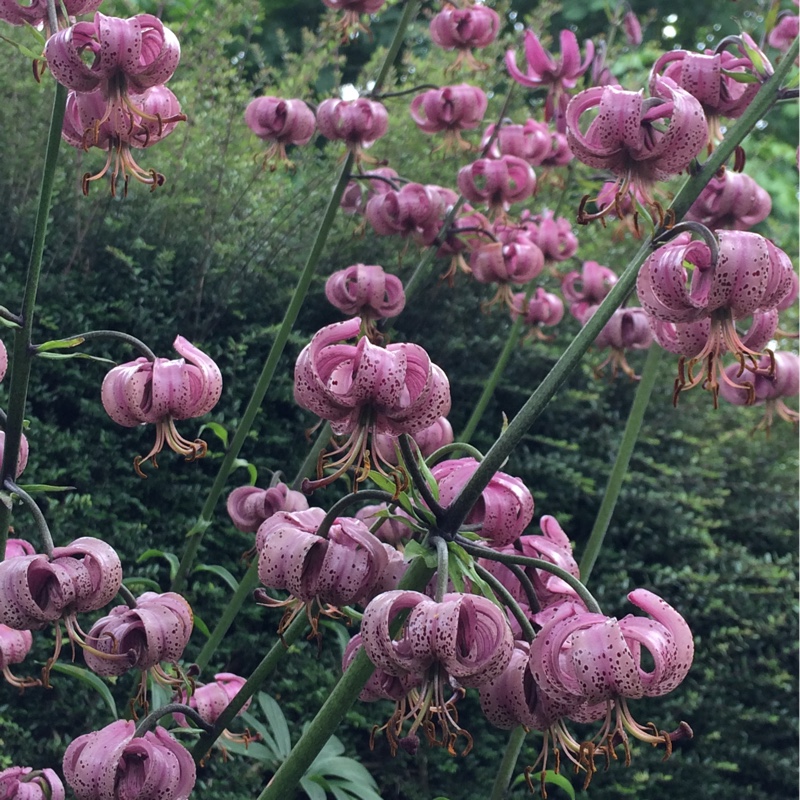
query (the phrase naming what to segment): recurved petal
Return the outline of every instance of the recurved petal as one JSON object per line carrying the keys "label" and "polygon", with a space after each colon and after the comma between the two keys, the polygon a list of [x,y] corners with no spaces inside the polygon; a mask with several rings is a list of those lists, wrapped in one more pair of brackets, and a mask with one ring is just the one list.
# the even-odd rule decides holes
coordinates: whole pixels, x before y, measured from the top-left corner
{"label": "recurved petal", "polygon": [[103,800],[114,796],[115,784],[119,762],[127,745],[133,738],[135,731],[135,722],[120,719],[101,730],[78,737],[67,747],[62,764],[65,778],[78,800]]}

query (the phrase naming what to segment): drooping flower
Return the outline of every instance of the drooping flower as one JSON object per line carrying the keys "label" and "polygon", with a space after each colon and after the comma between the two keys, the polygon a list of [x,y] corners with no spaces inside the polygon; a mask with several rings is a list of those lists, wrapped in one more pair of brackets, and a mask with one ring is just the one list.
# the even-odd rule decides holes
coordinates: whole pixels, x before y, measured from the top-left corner
{"label": "drooping flower", "polygon": [[[369,199],[375,195],[383,194],[393,189],[397,191],[400,187],[396,180],[399,176],[395,170],[387,167],[373,169],[368,173],[361,175],[356,179],[349,181],[344,191],[340,205],[344,213],[351,215],[364,213]],[[362,191],[362,183],[366,184],[366,191]]]}
{"label": "drooping flower", "polygon": [[284,99],[272,96],[264,96],[251,100],[245,111],[245,121],[249,128],[261,139],[272,142],[264,156],[263,165],[271,164],[273,170],[277,164],[291,165],[285,150],[287,145],[305,146],[311,139],[316,127],[315,115],[305,102],[299,99]]}
{"label": "drooping flower", "polygon": [[[359,699],[365,702],[373,702],[379,700],[387,700],[400,701],[414,688],[422,681],[422,675],[407,673],[399,676],[388,673],[377,667],[359,694]],[[361,633],[357,633],[350,640],[344,652],[342,660],[342,671],[346,671],[363,646]]]}
{"label": "drooping flower", "polygon": [[213,360],[179,335],[172,345],[183,358],[175,360],[157,358],[153,361],[143,358],[117,366],[108,373],[102,385],[102,400],[104,408],[112,420],[123,426],[132,427],[145,423],[156,424],[156,442],[146,457],[136,456],[133,467],[140,476],[146,477],[140,467],[149,460],[157,467],[156,458],[165,444],[190,461],[203,457],[208,449],[204,440],[187,441],[175,429],[175,421],[202,416],[210,411],[218,402],[222,388],[222,377],[219,369]]}
{"label": "drooping flower", "polygon": [[362,15],[377,13],[384,5],[387,0],[322,0],[327,7],[344,13],[342,19],[336,26],[336,30],[342,33],[344,43],[360,31],[371,35],[368,26],[362,23],[361,19]]}
{"label": "drooping flower", "polygon": [[34,770],[30,767],[11,767],[0,772],[0,796],[5,800],[65,800],[65,790],[62,782],[53,769]]}
{"label": "drooping flower", "polygon": [[536,177],[534,171],[527,162],[514,156],[503,156],[499,159],[481,158],[460,169],[457,178],[458,188],[471,203],[486,203],[491,213],[498,213],[508,209],[511,204],[523,201],[533,195],[536,189]]}
{"label": "drooping flower", "polygon": [[537,245],[527,240],[505,244],[498,242],[484,245],[473,250],[470,256],[470,267],[473,277],[480,283],[495,283],[499,284],[496,294],[491,300],[481,306],[485,310],[496,303],[502,303],[510,308],[512,304],[513,291],[510,284],[523,285],[540,276],[545,264],[544,255]]}
{"label": "drooping flower", "polygon": [[[421,727],[430,742],[444,746],[452,754],[456,754],[455,743],[460,735],[466,739],[465,755],[471,748],[473,738],[460,724],[454,711],[453,686],[480,687],[500,675],[510,660],[514,648],[512,632],[502,610],[486,598],[467,594],[445,594],[440,604],[420,593],[400,590],[382,593],[368,604],[362,620],[361,642],[371,661],[386,675],[416,678],[423,675],[419,689],[398,701],[395,712],[385,728],[393,752]],[[393,621],[402,611],[410,611],[399,638],[393,639],[388,630]],[[404,722],[409,719],[414,720],[407,735],[402,737]]]}
{"label": "drooping flower", "polygon": [[525,210],[521,216],[521,224],[530,240],[541,249],[548,263],[565,261],[572,257],[578,249],[578,241],[569,220],[563,217],[556,218],[554,212],[548,208],[538,214],[530,215]]}
{"label": "drooping flower", "polygon": [[[23,663],[32,646],[32,633],[28,630],[16,630],[0,623],[0,669],[9,684],[21,690],[33,686],[40,685],[40,681],[32,678],[18,678],[10,671],[10,665]],[[0,787],[2,787],[2,779],[0,774]]]}
{"label": "drooping flower", "polygon": [[325,293],[329,302],[345,314],[352,316],[359,316],[368,325],[378,319],[392,318],[400,314],[405,306],[405,295],[402,282],[398,277],[384,271],[382,266],[357,264],[333,273],[326,282]]}
{"label": "drooping flower", "polygon": [[79,800],[188,800],[196,781],[196,768],[190,753],[161,726],[137,738],[135,722],[119,720],[98,731],[79,736],[68,746],[63,759],[63,769],[66,781]]}
{"label": "drooping flower", "polygon": [[[737,358],[743,370],[758,372],[757,360],[762,354],[752,346],[747,346],[737,334],[734,322],[758,312],[764,314],[775,311],[777,304],[791,291],[793,269],[789,257],[766,239],[754,233],[716,230],[716,241],[708,230],[704,235],[705,241],[691,241],[691,234],[680,233],[671,241],[654,252],[644,263],[637,279],[637,291],[641,305],[649,315],[659,321],[679,325],[694,324],[693,328],[675,332],[689,337],[681,345],[687,352],[682,355],[674,396],[701,383],[713,394],[715,405],[719,389],[720,356],[727,350]],[[692,372],[694,365],[705,362],[705,371],[696,376]],[[684,261],[694,266],[690,284]],[[684,362],[688,357],[688,376],[684,372]],[[660,342],[660,331],[653,329]],[[720,378],[728,380],[723,371]],[[773,318],[777,325],[777,311]]]}
{"label": "drooping flower", "polygon": [[[29,444],[24,432],[21,436],[15,477],[19,477],[26,467],[29,455]],[[0,430],[0,463],[2,463],[5,441],[5,431]]]}
{"label": "drooping flower", "polygon": [[[15,26],[30,25],[34,27],[45,25],[49,26],[48,12],[46,0],[33,0],[29,3],[24,3],[20,0],[0,0],[0,20]],[[66,0],[61,4],[56,5],[56,13],[59,20],[63,22],[62,5],[66,12],[68,17],[75,17],[95,12],[103,0]]]}
{"label": "drooping flower", "polygon": [[433,43],[446,50],[458,50],[457,60],[447,69],[454,71],[466,61],[468,67],[477,70],[487,69],[488,65],[478,62],[471,53],[471,49],[480,49],[486,47],[496,39],[500,29],[500,16],[492,9],[480,3],[466,8],[458,8],[448,5],[432,18],[430,25],[430,35]]}
{"label": "drooping flower", "polygon": [[[223,672],[215,674],[213,683],[198,685],[188,700],[188,705],[197,711],[201,718],[209,725],[214,725],[222,713],[239,692],[246,682],[244,678],[232,673]],[[177,723],[184,727],[190,726],[184,714],[172,713]],[[250,705],[252,699],[248,699],[239,711],[237,716],[245,712]],[[179,702],[185,702],[184,695]],[[229,734],[227,738],[234,738]]]}
{"label": "drooping flower", "polygon": [[172,685],[176,682],[159,667],[163,661],[176,665],[189,641],[193,627],[193,614],[189,603],[179,594],[172,592],[162,593],[146,592],[137,599],[135,609],[124,605],[113,608],[108,615],[96,621],[87,635],[84,656],[87,666],[99,676],[116,676],[124,674],[131,669],[150,670],[154,678],[165,685]]}
{"label": "drooping flower", "polygon": [[568,30],[562,30],[560,34],[561,58],[557,60],[543,48],[538,37],[530,30],[526,30],[524,46],[527,69],[524,73],[517,67],[515,50],[507,51],[505,61],[510,75],[517,83],[530,88],[546,88],[548,92],[545,104],[545,121],[555,119],[558,130],[563,133],[565,129],[565,115],[568,99],[568,90],[575,88],[578,80],[588,69],[594,55],[594,46],[590,39],[585,42],[585,59],[581,63],[579,46],[575,34]]}
{"label": "drooping flower", "polygon": [[630,8],[623,16],[622,27],[628,44],[633,47],[637,47],[642,43],[643,39],[641,25],[637,16]]}
{"label": "drooping flower", "polygon": [[522,314],[529,329],[526,335],[544,341],[551,339],[542,331],[542,327],[556,326],[563,319],[564,307],[561,298],[539,286],[526,304],[524,292],[513,295],[510,309],[513,320]]}
{"label": "drooping flower", "polygon": [[[440,448],[453,442],[454,438],[452,427],[446,417],[442,416],[429,426],[410,435],[417,445],[423,458],[426,458]],[[373,437],[373,442],[379,454],[381,461],[394,465],[399,464],[396,449],[398,437],[390,434],[379,434]]]}
{"label": "drooping flower", "polygon": [[82,179],[82,192],[87,196],[91,183],[110,173],[111,195],[116,196],[119,184],[122,183],[122,194],[126,197],[130,176],[150,187],[152,191],[165,183],[165,176],[154,169],[145,170],[136,162],[132,150],[147,148],[159,142],[174,130],[178,122],[185,119],[176,96],[165,86],[157,85],[139,94],[130,94],[131,105],[124,105],[117,101],[109,102],[101,88],[88,93],[70,91],[67,101],[61,137],[73,147],[86,151],[93,147],[107,151],[106,164],[96,173],[86,172]]}
{"label": "drooping flower", "polygon": [[412,236],[422,244],[428,245],[436,238],[444,216],[445,206],[444,200],[435,187],[412,183],[408,183],[398,190],[390,189],[373,195],[367,203],[365,213],[366,219],[378,235],[389,235]]}
{"label": "drooping flower", "polygon": [[[331,464],[336,467],[335,475],[322,478],[322,463],[319,470],[322,482],[306,482],[303,487],[312,489],[334,480],[352,466],[357,466],[357,480],[362,480],[361,470],[370,466],[370,440],[376,434],[412,434],[429,426],[450,411],[449,383],[443,371],[431,361],[422,347],[409,343],[391,344],[384,348],[376,346],[363,336],[355,345],[342,343],[358,334],[361,321],[354,319],[325,327],[316,334],[299,356],[295,368],[295,401],[304,408],[330,421],[333,434],[349,437],[347,442],[329,457],[342,456]],[[372,457],[378,455],[373,446]]]}
{"label": "drooping flower", "polygon": [[582,266],[581,272],[571,271],[562,278],[561,289],[565,299],[570,303],[569,312],[584,325],[589,307],[599,305],[618,280],[618,276],[609,268],[594,261],[585,261]]}
{"label": "drooping flower", "polygon": [[528,119],[524,125],[504,124],[498,128],[495,124],[488,126],[483,135],[481,144],[484,148],[496,131],[496,135],[488,153],[493,158],[509,155],[521,158],[534,167],[541,165],[551,153],[552,147],[552,135],[547,124]]}
{"label": "drooping flower", "polygon": [[[672,50],[662,55],[653,66],[650,77],[650,90],[653,95],[659,95],[669,99],[663,90],[673,82],[698,100],[709,123],[708,144],[713,147],[714,139],[721,140],[722,136],[719,125],[719,117],[737,118],[742,115],[759,90],[761,83],[760,68],[756,67],[747,52],[749,45],[755,45],[746,34],[742,37],[725,37],[718,46],[719,52],[708,50],[703,54],[682,50]],[[734,40],[738,45],[739,54],[735,55],[725,50]],[[772,68],[765,56],[758,51],[763,66],[771,74]],[[735,76],[745,77],[745,82],[738,81]]]}
{"label": "drooping flower", "polygon": [[712,229],[748,230],[768,217],[772,208],[770,195],[752,177],[726,169],[721,173],[716,174],[707,184],[684,216],[685,220],[696,221]]}
{"label": "drooping flower", "polygon": [[[698,100],[666,78],[659,83],[659,95],[645,99],[642,92],[629,92],[613,86],[595,87],[582,92],[572,99],[567,110],[567,137],[571,151],[581,161],[591,167],[611,170],[618,178],[616,195],[623,196],[632,188],[651,205],[655,205],[651,195],[655,181],[664,181],[686,169],[706,143],[708,136],[707,122]],[[583,210],[588,195],[581,204],[579,223],[600,217],[614,208],[614,202],[594,215],[587,215]],[[581,129],[581,117],[595,108],[598,112],[584,133]]]}
{"label": "drooping flower", "polygon": [[233,490],[227,499],[227,511],[235,527],[242,532],[255,533],[264,521],[279,511],[293,512],[307,510],[309,506],[306,497],[300,492],[292,490],[282,481],[266,489],[260,489],[254,486],[242,486]]}
{"label": "drooping flower", "polygon": [[388,127],[388,113],[385,107],[379,102],[360,97],[354,100],[345,100],[334,98],[327,99],[321,102],[317,109],[317,126],[320,133],[329,140],[344,141],[350,150],[356,153],[357,158],[361,158],[362,150],[371,147],[373,143],[386,134]]}
{"label": "drooping flower", "polygon": [[[518,538],[533,518],[534,500],[529,490],[520,479],[499,471],[494,474],[478,500],[470,510],[464,521],[469,525],[480,525],[478,533],[496,547],[502,547],[511,543]],[[439,486],[439,502],[446,508],[461,491],[478,466],[478,462],[472,457],[439,462],[430,469]]]}
{"label": "drooping flower", "polygon": [[[637,350],[649,348],[653,341],[647,313],[641,308],[631,307],[617,309],[598,335],[593,344],[599,349],[610,348],[610,353],[606,359],[594,369],[596,375],[600,375],[606,365],[611,364],[613,378],[620,370],[632,380],[639,380],[632,367],[628,364],[625,353],[626,350]],[[588,308],[583,319],[584,324],[597,311],[597,306]]]}
{"label": "drooping flower", "polygon": [[[796,398],[800,392],[800,360],[794,352],[777,351],[771,356],[775,364],[770,364],[770,355],[762,356],[758,364],[758,369],[748,381],[752,384],[752,391],[749,387],[741,387],[738,383],[741,379],[741,366],[735,363],[725,369],[727,380],[720,381],[720,395],[727,401],[735,405],[765,404],[765,414],[755,429],[764,429],[769,432],[775,415],[795,425],[800,421],[800,414],[787,405],[782,398]],[[768,374],[772,366],[772,376]]]}
{"label": "drooping flower", "polygon": [[479,88],[466,83],[426,91],[414,98],[410,106],[410,114],[419,129],[428,134],[446,132],[445,149],[457,148],[470,149],[471,145],[460,137],[460,131],[474,129],[480,124],[486,112],[488,101],[486,94]]}
{"label": "drooping flower", "polygon": [[778,16],[777,22],[768,35],[767,42],[770,46],[784,53],[788,50],[800,31],[800,16],[794,14],[790,11],[781,11]]}

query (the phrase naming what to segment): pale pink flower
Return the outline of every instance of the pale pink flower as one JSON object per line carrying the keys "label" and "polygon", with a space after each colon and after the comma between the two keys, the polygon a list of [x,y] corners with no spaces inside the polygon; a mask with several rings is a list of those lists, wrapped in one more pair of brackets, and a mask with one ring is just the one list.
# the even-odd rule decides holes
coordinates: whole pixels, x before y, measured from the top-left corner
{"label": "pale pink flower", "polygon": [[286,154],[286,145],[306,145],[313,136],[316,127],[315,114],[301,99],[284,99],[272,96],[265,96],[251,100],[245,111],[245,121],[249,128],[261,139],[272,142],[264,157],[264,164],[273,162],[290,164]]}

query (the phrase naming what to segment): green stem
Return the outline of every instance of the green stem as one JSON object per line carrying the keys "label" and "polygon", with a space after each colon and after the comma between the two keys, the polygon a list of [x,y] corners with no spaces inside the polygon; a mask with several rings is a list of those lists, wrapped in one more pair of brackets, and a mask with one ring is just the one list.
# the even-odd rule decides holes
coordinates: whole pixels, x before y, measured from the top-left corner
{"label": "green stem", "polygon": [[326,421],[322,427],[312,447],[308,453],[291,485],[292,490],[299,491],[303,483],[304,479],[314,472],[320,454],[324,449],[331,438],[331,429],[330,422]]}
{"label": "green stem", "polygon": [[[495,473],[506,460],[579,363],[586,352],[615,311],[634,288],[639,269],[651,251],[651,239],[647,239],[640,248],[598,309],[566,349],[559,360],[523,406],[489,451],[460,493],[447,509],[442,524],[442,529],[451,533],[456,531]],[[695,174],[688,178],[670,207],[679,222],[707,183],[775,102],[780,85],[789,71],[798,52],[797,38],[772,77],[768,79],[738,122],[730,128],[723,141],[705,163],[697,169]]]}
{"label": "green stem", "polygon": [[197,710],[183,703],[170,703],[155,710],[148,715],[139,722],[136,727],[134,737],[139,738],[143,737],[148,732],[153,731],[156,727],[158,720],[168,715],[175,713],[179,713],[188,717],[203,730],[210,730],[211,726],[204,720]]}
{"label": "green stem", "polygon": [[[413,439],[407,434],[401,434],[398,441],[403,458],[404,465],[413,484],[437,521],[443,513],[443,509],[433,495],[430,487],[417,462],[416,458],[419,451]],[[412,443],[417,452],[412,450]]]}
{"label": "green stem", "polygon": [[583,582],[587,581],[596,561],[610,523],[642,424],[643,419],[656,381],[662,349],[654,343],[650,348],[631,408],[616,458],[600,508],[580,563],[580,574]]}
{"label": "green stem", "polygon": [[512,595],[499,579],[478,563],[474,563],[474,567],[478,576],[487,582],[492,589],[501,599],[503,603],[513,614],[521,628],[525,641],[530,642],[535,638],[535,632],[528,618]]}
{"label": "green stem", "polygon": [[489,403],[504,372],[510,358],[518,342],[525,323],[524,313],[516,317],[511,327],[505,345],[498,358],[493,371],[484,386],[483,391],[468,421],[461,434],[457,437],[458,441],[469,442]]}
{"label": "green stem", "polygon": [[[374,671],[374,666],[369,659],[365,650],[361,649],[332,691],[285,761],[256,800],[285,800],[294,796],[295,787],[355,701],[366,682]],[[431,576],[433,570],[425,566],[423,559],[417,558],[412,561],[398,588],[418,591],[424,588]]]}
{"label": "green stem", "polygon": [[519,726],[510,732],[505,751],[493,785],[489,800],[505,800],[510,782],[527,733],[524,727]]}
{"label": "green stem", "polygon": [[201,672],[207,666],[239,612],[246,599],[250,597],[258,584],[258,559],[255,557],[224,610],[210,636],[205,643],[195,661]]}
{"label": "green stem", "polygon": [[[67,337],[63,337],[60,341],[66,342],[65,346],[70,346],[68,343],[72,340],[79,339],[85,342],[100,339],[113,339],[118,340],[130,345],[137,350],[150,361],[154,361],[156,357],[152,350],[143,342],[134,336],[119,331],[111,330],[94,330]],[[38,349],[42,345],[33,345],[34,349]]]}
{"label": "green stem", "polygon": [[250,399],[228,449],[220,465],[217,475],[200,513],[198,520],[188,534],[188,541],[171,588],[178,592],[183,590],[205,530],[211,523],[214,510],[224,489],[234,463],[237,459],[268,390],[290,334],[304,301],[329,234],[332,228],[354,159],[351,152],[343,164],[313,244],[276,337]]}
{"label": "green stem", "polygon": [[526,556],[516,553],[512,554],[502,553],[481,545],[476,545],[458,535],[455,540],[465,551],[478,558],[483,558],[505,564],[515,564],[544,570],[560,578],[572,588],[584,602],[590,612],[597,613],[602,613],[599,604],[583,583],[566,570],[546,560]]}
{"label": "green stem", "polygon": [[426,459],[426,465],[429,467],[437,463],[445,457],[455,452],[460,452],[464,453],[478,461],[483,460],[483,454],[476,448],[469,444],[464,442],[457,441],[439,448]]}
{"label": "green stem", "polygon": [[308,624],[307,616],[301,612],[291,623],[281,638],[277,640],[238,692],[222,712],[211,730],[200,737],[192,749],[192,755],[197,764],[202,760],[215,742],[247,702],[260,688],[266,680],[274,671],[290,647],[301,636]]}
{"label": "green stem", "polygon": [[350,506],[368,501],[374,501],[378,503],[391,503],[393,499],[393,495],[388,492],[377,489],[366,489],[346,495],[339,500],[329,509],[317,530],[317,535],[323,537],[327,537],[329,529],[337,517]]}
{"label": "green stem", "polygon": [[52,557],[53,550],[54,546],[50,530],[42,511],[31,496],[10,479],[6,479],[5,486],[11,492],[18,495],[33,516],[39,533],[43,551],[47,554],[48,558]]}
{"label": "green stem", "polygon": [[441,603],[447,591],[449,576],[449,551],[447,543],[444,539],[438,536],[433,536],[428,540],[432,542],[436,550],[437,558],[437,568],[435,594],[434,598],[437,603]]}
{"label": "green stem", "polygon": [[372,94],[379,93],[388,75],[391,68],[395,61],[405,38],[405,33],[407,28],[417,13],[420,3],[416,0],[409,0],[406,4],[401,18],[398,23],[393,39],[390,45],[372,89]]}
{"label": "green stem", "polygon": [[[56,84],[36,218],[20,318],[22,326],[14,331],[13,358],[9,388],[8,416],[5,426],[4,454],[0,474],[0,485],[4,485],[6,480],[15,476],[21,440],[33,353],[31,347],[34,314],[51,205],[67,92],[64,86]],[[4,504],[0,504],[0,560],[5,551],[12,510]]]}

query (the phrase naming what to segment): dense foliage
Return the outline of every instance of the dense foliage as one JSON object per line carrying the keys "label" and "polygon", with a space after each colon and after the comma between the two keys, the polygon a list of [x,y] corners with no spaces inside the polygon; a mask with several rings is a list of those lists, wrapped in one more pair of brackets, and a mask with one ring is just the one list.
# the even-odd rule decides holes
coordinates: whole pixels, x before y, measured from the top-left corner
{"label": "dense foliage", "polygon": [[[264,171],[256,158],[261,146],[243,125],[242,111],[252,95],[268,91],[318,102],[346,81],[363,87],[371,77],[398,12],[397,3],[373,22],[374,42],[362,37],[348,49],[305,29],[327,19],[318,2],[299,3],[179,4],[162,9],[182,38],[184,56],[172,86],[190,119],[147,156],[168,179],[153,195],[137,185],[125,199],[112,199],[99,184],[84,198],[77,178],[100,156],[65,148],[59,169],[36,326],[41,341],[100,327],[132,332],[164,356],[179,332],[216,358],[225,378],[224,397],[209,419],[233,430],[289,300],[341,153],[321,140],[292,155],[297,170]],[[591,586],[607,613],[627,614],[623,596],[636,585],[654,589],[681,610],[694,631],[697,655],[687,682],[668,698],[640,704],[637,718],[667,727],[685,718],[696,733],[662,766],[661,753],[637,748],[630,769],[614,763],[589,789],[594,798],[734,797],[751,800],[790,796],[796,784],[797,447],[795,434],[778,423],[769,437],[750,433],[761,411],[725,406],[712,411],[708,396],[687,396],[672,408],[673,357],[663,355],[660,378]],[[131,457],[148,449],[150,431],[115,427],[97,402],[105,366],[89,360],[39,360],[30,390],[30,474],[37,482],[75,487],[44,502],[58,544],[88,533],[108,538],[133,574],[168,587],[169,561],[148,551],[180,554],[225,445],[212,429],[204,432],[211,454],[192,466],[166,454],[144,482],[133,473]],[[597,510],[636,386],[625,377],[596,379],[592,368],[604,358],[595,351],[535,425],[507,467],[533,489],[537,515],[554,514],[582,551]],[[292,363],[315,329],[340,318],[322,297],[326,275],[355,262],[382,264],[407,279],[419,259],[415,248],[359,231],[353,219],[341,215],[274,382],[243,453],[266,485],[272,470],[294,477],[308,451],[303,431],[315,422],[292,401]],[[459,276],[453,289],[438,279],[446,264],[440,260],[429,270],[393,335],[420,342],[451,377],[454,430],[463,428],[512,324],[504,311],[477,312],[489,291]],[[34,85],[24,59],[8,46],[0,70],[4,101],[0,106],[0,195],[6,223],[0,230],[0,270],[7,306],[21,294],[52,84]],[[477,743],[470,757],[455,760],[434,749],[391,759],[381,738],[369,752],[369,730],[387,719],[389,706],[357,704],[338,736],[374,775],[385,800],[484,799],[507,738],[481,719],[475,700],[467,699],[460,712]],[[54,675],[54,689],[18,693],[0,686],[0,767],[35,761],[57,764],[72,731],[108,723],[105,702],[67,675]],[[796,254],[796,106],[780,106],[747,142],[748,170],[773,196],[773,214],[757,229]],[[293,645],[267,689],[298,732],[338,678],[343,636],[327,624],[319,652],[314,642]],[[676,39],[662,39],[663,9],[655,10],[642,48],[616,48],[611,68],[626,88],[638,88],[663,48],[717,39],[736,29],[727,6],[706,17],[697,4],[676,4]],[[565,321],[556,342],[522,342],[516,349],[472,443],[486,448],[550,368],[578,323]],[[403,112],[409,98],[391,99],[392,136],[373,151],[410,179],[449,184],[465,157],[442,154]],[[514,3],[503,38],[488,51],[493,58],[519,37],[513,21],[556,35],[562,23],[577,25],[582,38],[605,33],[604,3],[556,4]],[[247,603],[211,666],[247,675],[272,643],[279,615]],[[253,795],[269,778],[257,762],[234,755],[227,764],[217,757],[199,775],[198,796],[224,800]],[[394,79],[397,87],[446,82],[447,57],[429,46],[422,22],[414,28]],[[242,575],[251,537],[234,530],[221,505],[203,543],[199,562]],[[593,259],[619,270],[638,245],[628,238],[616,242],[597,225],[577,231],[581,247],[569,268]],[[211,628],[231,589],[216,572],[196,570],[188,594],[199,619]],[[549,205],[569,217],[588,188],[564,170],[546,177],[532,210]],[[487,119],[497,117],[510,82],[499,65],[480,80],[494,91]],[[541,102],[518,88],[508,116],[522,115]],[[119,346],[93,344],[91,352],[119,362],[130,358]],[[763,10],[738,3],[745,26],[757,32]],[[34,657],[43,663],[52,648],[48,635],[38,635]],[[32,523],[20,512],[13,523],[20,535],[35,538]],[[132,691],[123,677],[112,688],[121,709]],[[519,764],[532,762],[538,747],[528,744]],[[196,632],[187,659],[200,649],[203,635]],[[242,467],[233,477],[245,484],[249,473]]]}

